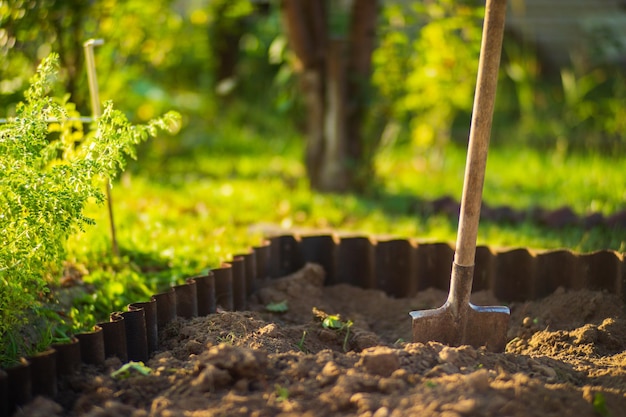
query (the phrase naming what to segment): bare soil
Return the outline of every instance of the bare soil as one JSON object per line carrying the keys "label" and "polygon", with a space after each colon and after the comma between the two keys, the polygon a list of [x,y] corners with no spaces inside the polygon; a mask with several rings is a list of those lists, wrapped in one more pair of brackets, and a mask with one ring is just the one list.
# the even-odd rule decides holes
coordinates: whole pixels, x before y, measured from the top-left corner
{"label": "bare soil", "polygon": [[[411,343],[411,322],[408,311],[439,307],[448,295],[438,290],[427,290],[410,299],[393,299],[381,292],[342,285],[323,287],[324,273],[320,266],[309,264],[295,274],[267,282],[253,297],[247,312],[224,312],[188,320],[175,320],[161,335],[160,350],[146,364],[153,371],[148,375],[133,373],[127,378],[112,378],[111,373],[123,365],[117,358],[108,359],[104,367],[83,366],[82,372],[63,381],[56,401],[39,397],[16,414],[27,416],[365,416],[376,417],[418,415],[423,416],[626,416],[626,319],[623,302],[615,295],[601,292],[559,290],[543,300],[512,304],[506,352],[493,353],[467,346],[450,347],[435,343]],[[340,315],[341,323],[354,323],[340,329],[324,328],[324,315]],[[488,292],[474,293],[472,301],[480,305],[500,305]],[[287,302],[287,312],[267,312],[268,303]]]}

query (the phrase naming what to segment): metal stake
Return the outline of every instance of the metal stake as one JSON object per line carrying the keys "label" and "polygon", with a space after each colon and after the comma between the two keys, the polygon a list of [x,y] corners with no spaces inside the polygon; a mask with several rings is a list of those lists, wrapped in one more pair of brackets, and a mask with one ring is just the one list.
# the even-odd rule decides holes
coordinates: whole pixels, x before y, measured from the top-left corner
{"label": "metal stake", "polygon": [[[96,122],[101,115],[101,108],[95,64],[94,54],[93,50],[95,46],[99,46],[104,44],[103,39],[90,39],[85,42],[84,46],[91,103],[93,118]],[[116,229],[114,220],[113,205],[111,193],[111,183],[108,177],[105,184],[109,217],[112,246],[112,251],[115,256],[119,256],[119,250],[116,235]]]}

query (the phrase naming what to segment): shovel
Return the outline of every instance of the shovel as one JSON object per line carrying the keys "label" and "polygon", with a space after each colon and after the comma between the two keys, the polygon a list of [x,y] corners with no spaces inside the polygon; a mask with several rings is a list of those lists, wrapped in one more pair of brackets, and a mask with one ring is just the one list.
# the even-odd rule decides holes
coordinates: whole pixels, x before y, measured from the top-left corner
{"label": "shovel", "polygon": [[450,290],[447,300],[442,307],[435,309],[409,312],[412,319],[413,342],[435,341],[453,346],[468,345],[476,347],[485,346],[489,351],[499,352],[504,350],[510,314],[509,308],[504,306],[476,306],[470,303],[474,269],[477,233],[479,221],[483,186],[495,98],[506,11],[506,0],[487,0],[485,14],[476,90],[474,100],[472,117],[455,254],[451,275]]}

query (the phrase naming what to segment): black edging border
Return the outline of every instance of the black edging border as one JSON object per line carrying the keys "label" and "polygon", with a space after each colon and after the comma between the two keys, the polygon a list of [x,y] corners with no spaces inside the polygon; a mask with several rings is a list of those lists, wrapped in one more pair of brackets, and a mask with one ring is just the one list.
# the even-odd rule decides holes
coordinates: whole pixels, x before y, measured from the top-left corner
{"label": "black edging border", "polygon": [[[487,221],[499,223],[519,224],[529,222],[551,229],[559,230],[568,227],[580,227],[587,230],[597,227],[603,227],[615,230],[626,230],[626,210],[621,210],[608,215],[598,212],[591,212],[584,215],[579,214],[567,205],[554,209],[548,209],[541,207],[519,210],[507,205],[497,206],[492,206],[483,201],[481,208],[481,221]],[[412,202],[411,206],[413,210],[424,215],[441,214],[453,219],[458,219],[460,211],[460,202],[449,195],[429,201],[417,199]]]}
{"label": "black edging border", "polygon": [[[20,365],[0,370],[0,417],[8,417],[20,406],[24,405],[40,394],[53,399],[57,396],[59,380],[79,370],[82,363],[101,366],[108,357],[117,356],[122,362],[147,360],[158,348],[158,332],[177,317],[190,318],[217,313],[218,309],[233,311],[247,309],[247,298],[256,290],[258,281],[288,275],[310,262],[321,264],[326,272],[326,285],[345,283],[365,288],[379,289],[394,297],[412,296],[428,287],[448,290],[454,250],[450,244],[421,242],[410,239],[378,238],[360,235],[340,236],[336,234],[305,235],[285,234],[267,238],[263,245],[251,249],[203,275],[188,278],[184,284],[172,286],[169,290],[152,296],[150,300],[130,304],[125,312],[112,312],[108,322],[98,323],[91,332],[76,334],[71,343],[52,345],[46,351],[26,359]],[[626,304],[626,254],[608,250],[586,253],[576,253],[566,250],[535,251],[525,248],[500,249],[480,245],[477,249],[473,291],[490,289],[503,302],[532,300],[547,296],[558,288],[604,290],[618,295]]]}

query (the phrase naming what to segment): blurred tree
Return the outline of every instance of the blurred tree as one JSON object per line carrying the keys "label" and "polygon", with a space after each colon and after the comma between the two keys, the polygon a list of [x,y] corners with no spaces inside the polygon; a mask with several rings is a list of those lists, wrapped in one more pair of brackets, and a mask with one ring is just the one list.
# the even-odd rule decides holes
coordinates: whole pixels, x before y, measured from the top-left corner
{"label": "blurred tree", "polygon": [[252,4],[247,0],[213,0],[209,5],[210,13],[212,20],[209,25],[209,38],[210,47],[215,57],[213,70],[216,82],[224,81],[235,76],[239,52],[239,44],[242,37],[246,31],[246,17],[252,12]]}
{"label": "blurred tree", "polygon": [[[260,12],[268,12],[268,3],[255,0],[155,0],[148,2],[141,0],[109,0],[89,1],[67,0],[8,0],[0,3],[0,114],[10,117],[39,61],[51,51],[59,52],[61,59],[60,80],[81,114],[90,114],[88,90],[84,68],[83,42],[90,38],[102,38],[105,44],[96,50],[96,62],[102,102],[111,98],[135,122],[145,121],[173,107],[185,115],[185,125],[191,128],[183,133],[184,140],[176,143],[199,144],[206,138],[206,128],[218,118],[216,96],[224,93],[219,82],[229,76],[234,81],[227,93],[250,94],[249,89],[241,89],[244,78],[256,78],[245,87],[257,84],[267,89],[275,73],[258,71],[270,66],[267,59],[267,47],[280,32],[278,12],[274,13],[273,19],[259,18]],[[268,82],[258,82],[261,75]]]}
{"label": "blurred tree", "polygon": [[[35,0],[8,0],[0,3],[0,54],[4,57],[0,72],[3,79],[13,80],[13,83],[7,83],[0,88],[0,93],[5,94],[21,93],[32,71],[23,72],[27,66],[34,68],[34,63],[44,58],[53,50],[58,51],[65,73],[64,79],[66,91],[73,96],[78,108],[82,110],[89,102],[88,97],[77,93],[79,89],[79,74],[83,71],[84,63],[82,44],[85,36],[85,25],[93,2],[77,1]],[[12,55],[11,59],[6,59],[10,50]]]}
{"label": "blurred tree", "polygon": [[479,56],[484,6],[473,0],[424,0],[416,3],[403,0],[387,0],[381,21],[381,46],[375,51],[374,58],[375,71],[372,80],[381,93],[381,101],[385,103],[389,121],[408,127],[411,144],[420,151],[444,146],[453,136],[453,127],[458,118],[462,118],[463,141],[467,138]]}
{"label": "blurred tree", "polygon": [[307,112],[307,131],[306,166],[311,186],[317,190],[341,192],[364,189],[371,170],[366,143],[362,134],[362,124],[367,106],[372,54],[375,46],[375,32],[378,13],[377,0],[283,0],[281,12],[289,42],[297,58],[296,67],[299,73]]}
{"label": "blurred tree", "polygon": [[[177,62],[177,57],[168,55],[175,47],[181,19],[170,6],[172,0],[155,0],[149,3],[137,0],[121,2],[114,0],[93,1],[35,0],[10,0],[0,3],[0,52],[4,58],[0,71],[1,78],[14,81],[2,85],[0,92],[4,95],[3,104],[10,105],[14,95],[19,96],[38,62],[52,51],[59,53],[61,64],[61,78],[64,90],[68,92],[81,114],[90,114],[88,92],[84,70],[83,44],[87,39],[97,37],[105,40],[105,47],[99,50],[97,60],[98,72],[102,74],[101,83],[106,85],[101,91],[103,101],[109,98],[119,98],[125,92],[122,102],[133,95],[129,87],[129,80],[135,81],[150,72],[150,67],[159,66],[164,67]],[[158,109],[142,119],[148,119],[162,109]]]}

